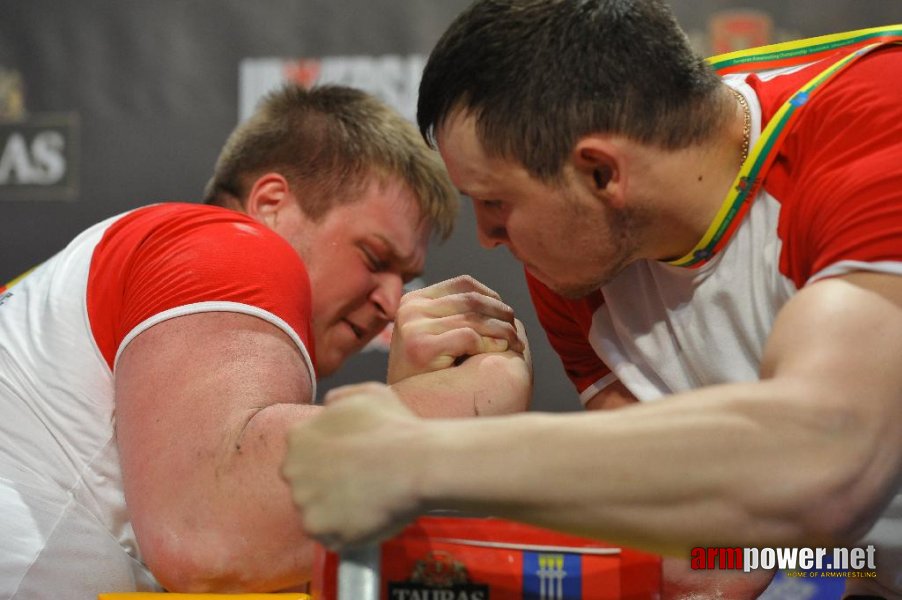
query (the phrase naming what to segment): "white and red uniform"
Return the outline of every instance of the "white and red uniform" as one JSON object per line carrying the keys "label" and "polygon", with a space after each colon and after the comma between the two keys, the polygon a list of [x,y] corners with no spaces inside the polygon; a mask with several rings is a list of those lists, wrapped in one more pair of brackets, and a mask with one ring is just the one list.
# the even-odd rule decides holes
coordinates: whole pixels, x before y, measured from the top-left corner
{"label": "white and red uniform", "polygon": [[125,505],[115,432],[114,374],[117,357],[135,336],[163,320],[195,313],[222,311],[249,314],[268,321],[286,333],[298,347],[315,382],[310,314],[311,294],[307,272],[296,251],[278,235],[243,214],[221,208],[188,204],[162,204],[139,209],[107,220],[83,232],[69,246],[6,290],[0,289],[0,533],[0,598],[84,600],[103,592],[154,590],[159,586],[142,563]]}
{"label": "white and red uniform", "polygon": [[[665,395],[714,384],[757,380],[764,346],[779,310],[798,290],[819,280],[861,270],[902,275],[902,86],[902,48],[893,45],[862,57],[812,97],[789,133],[750,208],[723,248],[698,268],[686,268],[644,259],[632,264],[613,281],[584,300],[564,300],[527,274],[529,286],[541,323],[584,403],[606,386],[619,379],[640,401],[653,401]],[[752,111],[752,146],[782,103],[831,62],[755,75],[729,75],[724,80],[745,97]],[[902,557],[897,554],[895,564],[879,564],[882,582],[902,588]],[[894,532],[887,539],[902,547],[902,503],[897,500],[892,508],[898,520],[881,524]],[[890,548],[877,554],[889,560]]]}

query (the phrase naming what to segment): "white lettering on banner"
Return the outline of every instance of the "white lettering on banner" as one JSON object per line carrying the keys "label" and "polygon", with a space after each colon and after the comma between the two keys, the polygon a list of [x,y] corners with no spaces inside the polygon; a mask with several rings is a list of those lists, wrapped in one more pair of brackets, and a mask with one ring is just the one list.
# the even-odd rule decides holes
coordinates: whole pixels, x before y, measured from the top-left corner
{"label": "white lettering on banner", "polygon": [[67,169],[65,154],[66,140],[59,131],[47,131],[38,134],[35,138],[31,147],[34,163],[41,175],[37,177],[36,183],[47,185],[59,182],[65,174]]}
{"label": "white lettering on banner", "polygon": [[78,159],[79,119],[77,113],[29,113],[27,118],[15,121],[0,122],[0,201],[39,200],[71,200],[77,198],[78,188]]}
{"label": "white lettering on banner", "polygon": [[60,181],[66,173],[65,140],[60,132],[51,130],[38,133],[29,146],[23,134],[15,133],[10,135],[0,157],[0,185],[20,184],[27,185],[51,185]]}
{"label": "white lettering on banner", "polygon": [[[835,570],[876,570],[875,546],[870,545],[865,548],[834,548],[831,553],[825,548],[745,548],[743,552],[743,571],[748,572],[755,569],[806,570],[820,570],[826,567]],[[832,559],[829,565],[825,564],[825,559],[829,554]]]}
{"label": "white lettering on banner", "polygon": [[412,55],[407,57],[395,56],[369,57],[365,56],[344,58],[340,57],[328,57],[321,60],[321,69],[318,83],[334,83],[359,88],[374,95],[393,107],[410,120],[415,120],[418,89],[426,57],[421,55]]}
{"label": "white lettering on banner", "polygon": [[[241,62],[239,74],[240,96],[239,101],[241,121],[248,118],[261,98],[267,93],[290,81],[308,87],[314,84],[334,84],[350,86],[363,90],[379,98],[400,112],[406,118],[415,122],[418,87],[427,56],[419,54],[402,55],[330,57],[293,59],[274,58],[246,59]],[[296,76],[300,71],[306,75],[315,73],[315,80]]]}
{"label": "white lettering on banner", "polygon": [[31,177],[31,166],[27,146],[23,136],[19,134],[11,134],[0,158],[0,184],[17,183],[22,183],[29,182]]}

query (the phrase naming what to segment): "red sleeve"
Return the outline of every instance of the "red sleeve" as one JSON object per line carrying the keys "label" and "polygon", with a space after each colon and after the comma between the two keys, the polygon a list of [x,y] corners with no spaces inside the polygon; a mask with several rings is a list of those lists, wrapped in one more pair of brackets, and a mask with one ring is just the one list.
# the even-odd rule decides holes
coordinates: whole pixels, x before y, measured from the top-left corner
{"label": "red sleeve", "polygon": [[555,293],[527,272],[526,277],[528,288],[539,320],[551,345],[559,356],[568,376],[580,393],[608,374],[610,370],[601,360],[592,347],[588,338],[594,313],[602,303],[602,297],[600,291],[580,300],[569,300]]}
{"label": "red sleeve", "polygon": [[[780,270],[800,288],[813,277],[842,262],[895,264],[889,271],[902,273],[902,93],[898,84],[902,79],[902,47],[891,46],[861,58],[818,91],[803,109],[765,182],[765,189],[782,204],[778,232],[783,243]],[[767,120],[786,97],[813,75],[810,68],[788,79],[793,85],[783,88],[751,79],[750,83],[759,93]]]}
{"label": "red sleeve", "polygon": [[162,204],[134,210],[112,224],[95,249],[91,263],[87,292],[88,317],[98,347],[111,370],[121,345],[135,328],[166,311],[172,316],[194,312],[224,311],[247,312],[269,320],[286,331],[313,361],[313,341],[310,326],[311,289],[307,272],[297,252],[278,235],[245,215],[217,207],[187,204]]}

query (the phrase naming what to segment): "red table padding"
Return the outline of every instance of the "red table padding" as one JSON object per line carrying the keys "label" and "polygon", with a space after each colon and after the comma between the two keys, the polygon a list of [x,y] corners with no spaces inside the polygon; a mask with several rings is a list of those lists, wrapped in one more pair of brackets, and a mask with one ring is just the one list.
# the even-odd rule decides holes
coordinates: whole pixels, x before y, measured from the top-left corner
{"label": "red table padding", "polygon": [[[661,577],[660,558],[654,555],[614,546],[597,541],[494,518],[421,517],[398,536],[382,544],[380,577],[381,600],[601,600],[656,600],[660,597]],[[333,554],[320,550],[311,591],[314,600],[335,600],[338,558]]]}

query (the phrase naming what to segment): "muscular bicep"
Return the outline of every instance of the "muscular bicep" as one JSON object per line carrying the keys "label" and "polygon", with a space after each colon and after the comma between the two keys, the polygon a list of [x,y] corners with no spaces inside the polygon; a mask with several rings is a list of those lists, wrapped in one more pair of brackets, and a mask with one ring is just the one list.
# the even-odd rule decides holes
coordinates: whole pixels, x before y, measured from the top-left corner
{"label": "muscular bicep", "polygon": [[902,277],[884,274],[857,272],[845,276],[819,281],[804,288],[780,312],[765,349],[761,372],[762,377],[804,390],[798,397],[805,402],[812,418],[833,434],[847,456],[856,458],[862,470],[856,491],[862,502],[875,510],[892,495],[902,479],[902,363]]}
{"label": "muscular bicep", "polygon": [[205,313],[167,320],[140,334],[123,352],[116,366],[115,378],[117,437],[124,464],[128,467],[132,458],[177,454],[185,447],[219,446],[234,443],[241,433],[242,425],[264,406],[277,403],[310,404],[311,381],[298,350],[288,338],[274,326],[252,316],[230,313]]}
{"label": "muscular bicep", "polygon": [[[184,551],[185,562],[197,555],[196,549],[180,548],[192,535],[208,543],[231,544],[231,532],[245,528],[266,530],[267,522],[251,518],[260,511],[254,504],[274,506],[274,498],[289,506],[287,491],[278,479],[276,459],[284,450],[284,433],[281,421],[293,420],[317,409],[310,405],[312,380],[299,348],[283,331],[268,322],[253,316],[233,313],[205,313],[169,319],[139,334],[122,352],[115,369],[116,430],[128,506],[138,541],[152,569],[156,563],[162,571]],[[239,555],[241,548],[231,549]]]}
{"label": "muscular bicep", "polygon": [[764,351],[761,372],[762,378],[781,377],[799,377],[819,382],[827,390],[835,390],[829,396],[843,396],[864,409],[870,406],[898,407],[902,394],[902,369],[898,369],[902,350],[902,277],[884,274],[857,272],[845,276],[819,281],[803,289],[780,312]]}

